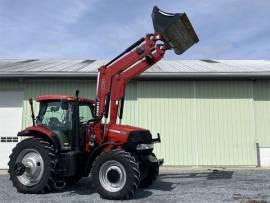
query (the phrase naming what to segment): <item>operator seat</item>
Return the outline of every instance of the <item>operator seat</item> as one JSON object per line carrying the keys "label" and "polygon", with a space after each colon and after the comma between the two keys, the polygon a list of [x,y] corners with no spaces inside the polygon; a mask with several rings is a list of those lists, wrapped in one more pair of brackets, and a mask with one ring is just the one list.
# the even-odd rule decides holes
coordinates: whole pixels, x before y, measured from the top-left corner
{"label": "operator seat", "polygon": [[54,117],[50,117],[52,118],[49,118],[48,127],[53,130],[57,129],[60,124],[61,124],[58,118]]}

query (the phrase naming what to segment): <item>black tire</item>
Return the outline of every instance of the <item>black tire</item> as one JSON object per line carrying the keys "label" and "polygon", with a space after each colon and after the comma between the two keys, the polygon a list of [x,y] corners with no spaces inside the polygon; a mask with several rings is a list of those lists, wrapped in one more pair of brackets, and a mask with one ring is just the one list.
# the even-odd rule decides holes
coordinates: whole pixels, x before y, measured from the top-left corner
{"label": "black tire", "polygon": [[[15,148],[12,150],[12,154],[10,156],[10,160],[8,164],[9,165],[9,169],[8,171],[10,175],[10,180],[12,181],[13,185],[17,190],[18,192],[23,193],[29,193],[34,194],[51,192],[49,191],[54,190],[55,182],[56,184],[55,177],[56,155],[54,146],[50,144],[50,143],[39,138],[29,138],[24,140],[17,144]],[[40,180],[38,182],[31,186],[23,184],[18,178],[19,177],[15,175],[15,168],[16,160],[20,153],[24,150],[28,150],[28,149],[37,151],[41,156],[43,160],[44,164],[44,170]]]}
{"label": "black tire", "polygon": [[[92,182],[98,193],[100,194],[101,198],[107,199],[118,200],[130,199],[137,189],[139,185],[140,178],[140,174],[139,170],[138,165],[134,157],[129,153],[125,151],[121,150],[113,150],[111,151],[102,153],[102,154],[97,157],[93,164],[92,171]],[[105,165],[102,165],[109,162],[107,161],[115,161],[123,166],[126,174],[126,180],[123,185],[124,185],[122,189],[118,191],[113,192],[109,191],[105,188],[103,186],[100,179],[101,168]]]}
{"label": "black tire", "polygon": [[[140,188],[146,188],[152,185],[156,180],[159,174],[159,165],[157,164],[142,164],[141,168],[143,169],[141,170],[146,170],[142,168],[147,167],[148,167],[146,174],[140,181]],[[151,154],[155,157],[156,157],[155,154]]]}

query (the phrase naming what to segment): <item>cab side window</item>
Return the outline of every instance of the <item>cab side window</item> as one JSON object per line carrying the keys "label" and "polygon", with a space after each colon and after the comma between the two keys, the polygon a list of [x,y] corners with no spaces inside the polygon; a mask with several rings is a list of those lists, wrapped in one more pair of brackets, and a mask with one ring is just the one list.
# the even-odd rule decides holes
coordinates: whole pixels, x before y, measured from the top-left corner
{"label": "cab side window", "polygon": [[81,123],[85,123],[90,120],[94,118],[93,117],[90,106],[86,105],[80,105],[79,109],[79,113],[80,121]]}

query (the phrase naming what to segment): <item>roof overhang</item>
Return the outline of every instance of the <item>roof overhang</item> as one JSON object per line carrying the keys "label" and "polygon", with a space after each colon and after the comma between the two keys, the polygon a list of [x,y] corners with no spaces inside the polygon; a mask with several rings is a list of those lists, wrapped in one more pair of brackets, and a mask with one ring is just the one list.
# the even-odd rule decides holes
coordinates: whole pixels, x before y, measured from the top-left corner
{"label": "roof overhang", "polygon": [[[183,72],[179,73],[165,72],[156,72],[158,73],[150,72],[146,72],[139,76],[138,79],[194,79],[211,79],[215,78],[219,79],[234,78],[253,79],[264,78],[270,78],[270,72],[199,72],[201,73],[195,72]],[[14,73],[6,73],[8,72],[2,73],[0,71],[0,78],[16,78],[20,79],[35,78],[50,78],[55,79],[60,78],[77,79],[81,78],[92,79],[96,79],[97,77],[97,73],[95,72],[63,72],[59,73],[55,72],[47,72],[40,74],[40,72],[33,72],[29,73],[21,72],[23,73],[18,72]]]}
{"label": "roof overhang", "polygon": [[[215,79],[241,78],[243,79],[270,78],[270,60],[167,60],[162,60],[154,65],[137,78],[140,79],[145,79],[149,80],[154,79],[204,79],[208,78]],[[12,59],[8,60],[0,59],[0,78],[13,78],[22,79],[26,78],[37,79],[41,78],[52,79],[81,79],[83,78],[96,80],[98,68],[107,62],[103,60],[55,60],[51,59],[27,60],[19,60]]]}

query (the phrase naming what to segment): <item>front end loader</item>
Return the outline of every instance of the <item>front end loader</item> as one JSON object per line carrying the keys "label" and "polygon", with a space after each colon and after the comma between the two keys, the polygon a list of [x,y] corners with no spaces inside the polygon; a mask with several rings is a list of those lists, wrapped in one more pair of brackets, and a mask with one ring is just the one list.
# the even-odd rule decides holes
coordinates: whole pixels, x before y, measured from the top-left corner
{"label": "front end loader", "polygon": [[152,17],[155,33],[146,35],[134,43],[122,53],[98,69],[96,98],[92,100],[79,96],[79,90],[74,96],[60,95],[47,95],[39,96],[35,99],[39,104],[39,114],[35,116],[33,110],[33,102],[30,98],[33,125],[19,132],[18,136],[25,137],[13,150],[10,156],[9,167],[10,178],[17,191],[23,193],[45,193],[56,190],[60,190],[69,184],[74,184],[82,177],[92,176],[92,182],[95,188],[102,198],[111,199],[130,199],[139,187],[145,188],[149,186],[158,178],[159,168],[163,160],[156,157],[153,150],[154,144],[160,142],[160,135],[153,137],[149,130],[137,127],[121,124],[122,116],[123,118],[126,85],[130,80],[135,78],[163,58],[166,51],[172,49],[178,54],[182,54],[199,40],[186,14],[182,13],[173,14],[164,12],[154,6]]}

